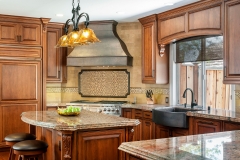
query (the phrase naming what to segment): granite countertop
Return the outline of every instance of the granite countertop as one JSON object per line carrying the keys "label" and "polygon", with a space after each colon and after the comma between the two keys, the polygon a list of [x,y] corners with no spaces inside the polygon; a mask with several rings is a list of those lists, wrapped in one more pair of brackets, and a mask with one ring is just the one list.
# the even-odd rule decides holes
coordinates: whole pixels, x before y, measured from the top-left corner
{"label": "granite countertop", "polygon": [[124,104],[120,107],[122,108],[126,108],[139,109],[152,111],[152,109],[159,107],[168,107],[169,105],[154,104]]}
{"label": "granite countertop", "polygon": [[211,159],[220,160],[231,159],[231,160],[235,159],[239,159],[240,155],[240,131],[231,131],[227,132],[222,132],[205,134],[177,137],[160,139],[146,140],[142,141],[126,142],[122,143],[119,147],[120,150],[144,159],[151,160],[171,159],[176,160],[207,160]]}
{"label": "granite countertop", "polygon": [[62,116],[57,113],[57,111],[33,111],[23,112],[21,115],[21,120],[25,122],[32,125],[48,128],[59,130],[72,130],[70,131],[87,129],[104,128],[116,127],[125,126],[136,126],[141,123],[136,119],[130,119],[121,117],[113,116],[95,112],[88,111],[83,109],[80,114],[81,115],[75,116]]}
{"label": "granite countertop", "polygon": [[236,122],[240,122],[240,113],[235,112],[230,110],[218,109],[210,108],[212,109],[208,111],[208,110],[203,111],[189,112],[185,113],[188,115],[186,116],[191,116],[198,117],[214,119],[228,121]]}

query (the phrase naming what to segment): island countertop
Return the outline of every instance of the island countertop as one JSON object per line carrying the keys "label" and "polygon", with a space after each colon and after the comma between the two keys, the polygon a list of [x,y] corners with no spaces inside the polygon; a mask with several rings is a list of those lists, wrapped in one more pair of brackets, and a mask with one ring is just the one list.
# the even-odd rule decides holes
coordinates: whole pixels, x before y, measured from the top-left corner
{"label": "island countertop", "polygon": [[240,131],[229,131],[227,132],[223,132],[204,134],[178,137],[159,139],[147,140],[143,141],[127,142],[122,143],[119,147],[119,149],[125,152],[140,158],[151,160],[171,159],[182,160],[190,159],[199,160],[206,160],[213,159],[220,160],[231,159],[231,160],[235,159],[239,159],[240,155]]}
{"label": "island countertop", "polygon": [[33,111],[23,112],[21,115],[21,120],[25,122],[32,125],[59,130],[66,130],[71,131],[88,129],[103,128],[107,128],[125,126],[135,126],[141,123],[136,119],[131,119],[120,117],[107,115],[100,113],[93,112],[85,110],[82,110],[79,116],[62,116],[57,113],[57,111]]}

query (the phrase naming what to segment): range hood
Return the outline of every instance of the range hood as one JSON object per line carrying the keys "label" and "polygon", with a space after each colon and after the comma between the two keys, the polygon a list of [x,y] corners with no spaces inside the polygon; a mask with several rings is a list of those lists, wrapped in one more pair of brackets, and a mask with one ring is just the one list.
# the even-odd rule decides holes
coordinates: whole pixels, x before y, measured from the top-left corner
{"label": "range hood", "polygon": [[93,29],[96,35],[99,39],[101,42],[96,43],[87,45],[79,46],[75,47],[72,52],[68,55],[67,60],[67,66],[132,66],[132,62],[133,58],[128,51],[126,46],[124,42],[120,39],[116,31],[116,27],[118,23],[115,21],[90,21],[89,26],[89,28]]}

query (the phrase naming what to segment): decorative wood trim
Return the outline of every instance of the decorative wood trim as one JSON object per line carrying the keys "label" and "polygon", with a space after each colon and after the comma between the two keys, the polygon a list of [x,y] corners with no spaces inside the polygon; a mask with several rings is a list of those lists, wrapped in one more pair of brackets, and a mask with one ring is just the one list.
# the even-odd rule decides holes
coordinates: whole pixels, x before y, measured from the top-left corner
{"label": "decorative wood trim", "polygon": [[157,19],[157,14],[156,14],[142,18],[138,19],[139,20],[141,24],[145,24],[151,22],[155,22]]}
{"label": "decorative wood trim", "polygon": [[190,12],[202,9],[202,8],[206,8],[218,5],[222,3],[222,0],[207,0],[205,1],[197,2],[174,9],[161,13],[157,15],[158,17],[158,19],[164,19],[168,17],[171,17],[175,15],[182,14],[184,12]]}
{"label": "decorative wood trim", "polygon": [[50,20],[50,18],[40,18],[40,19],[42,23],[43,28],[43,32],[46,32],[47,28],[47,25]]}
{"label": "decorative wood trim", "polygon": [[72,132],[62,132],[62,148],[61,146],[62,154],[62,159],[71,159],[72,157]]}

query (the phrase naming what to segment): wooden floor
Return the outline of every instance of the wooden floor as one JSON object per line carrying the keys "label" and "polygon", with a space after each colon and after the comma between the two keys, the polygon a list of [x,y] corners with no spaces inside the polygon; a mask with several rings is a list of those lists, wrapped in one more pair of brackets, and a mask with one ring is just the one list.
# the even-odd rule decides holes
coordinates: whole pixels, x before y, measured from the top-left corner
{"label": "wooden floor", "polygon": [[0,160],[8,160],[9,152],[5,151],[6,152],[0,152]]}

